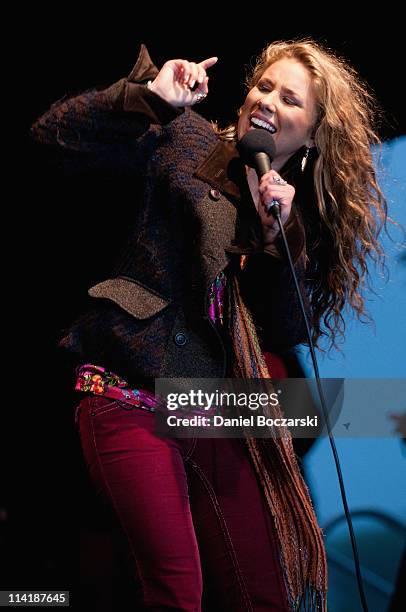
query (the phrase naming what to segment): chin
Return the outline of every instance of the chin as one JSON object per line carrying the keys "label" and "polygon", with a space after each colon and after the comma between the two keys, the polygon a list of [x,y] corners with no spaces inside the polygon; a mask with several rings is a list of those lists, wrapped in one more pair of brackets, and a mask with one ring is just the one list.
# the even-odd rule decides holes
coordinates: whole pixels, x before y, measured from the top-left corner
{"label": "chin", "polygon": [[245,127],[241,128],[237,127],[237,140],[241,140],[245,134],[254,129],[256,129],[250,124],[249,124]]}

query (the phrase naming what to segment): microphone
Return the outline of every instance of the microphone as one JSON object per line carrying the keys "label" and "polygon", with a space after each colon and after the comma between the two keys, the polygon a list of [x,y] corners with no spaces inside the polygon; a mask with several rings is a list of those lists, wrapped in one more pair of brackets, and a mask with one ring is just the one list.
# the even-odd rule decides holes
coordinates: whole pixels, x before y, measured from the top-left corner
{"label": "microphone", "polygon": [[[243,162],[250,167],[254,168],[259,180],[265,174],[271,170],[271,164],[275,155],[275,145],[273,137],[267,129],[256,128],[247,132],[237,144],[237,149]],[[273,200],[268,208],[268,212],[272,212],[275,217],[280,213],[280,207],[277,201]]]}

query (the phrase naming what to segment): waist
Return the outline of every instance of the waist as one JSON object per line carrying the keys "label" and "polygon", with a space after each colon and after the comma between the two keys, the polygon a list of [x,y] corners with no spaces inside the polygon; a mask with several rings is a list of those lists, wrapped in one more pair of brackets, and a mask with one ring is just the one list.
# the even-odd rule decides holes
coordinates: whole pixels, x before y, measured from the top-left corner
{"label": "waist", "polygon": [[115,399],[152,412],[155,412],[158,402],[155,394],[145,389],[131,388],[125,380],[118,375],[100,366],[92,364],[83,364],[76,369],[76,377],[75,390],[81,392],[104,396],[111,399]]}
{"label": "waist", "polygon": [[[159,401],[155,394],[145,389],[130,387],[128,383],[120,376],[100,366],[92,364],[83,364],[76,369],[76,375],[75,390],[80,392],[89,393],[96,395],[101,395],[108,398],[118,400],[151,412],[155,412],[159,403]],[[288,377],[288,373],[286,365],[283,359],[279,355],[268,352],[263,352],[270,378],[282,379]]]}

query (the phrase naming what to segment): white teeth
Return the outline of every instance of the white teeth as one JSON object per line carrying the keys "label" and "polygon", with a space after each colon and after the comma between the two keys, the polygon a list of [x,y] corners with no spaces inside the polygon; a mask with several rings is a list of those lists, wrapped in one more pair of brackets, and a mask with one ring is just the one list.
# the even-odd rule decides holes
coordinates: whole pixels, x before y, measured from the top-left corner
{"label": "white teeth", "polygon": [[270,124],[266,122],[255,117],[251,117],[251,123],[258,126],[266,129],[272,133],[273,135],[276,131],[276,128]]}

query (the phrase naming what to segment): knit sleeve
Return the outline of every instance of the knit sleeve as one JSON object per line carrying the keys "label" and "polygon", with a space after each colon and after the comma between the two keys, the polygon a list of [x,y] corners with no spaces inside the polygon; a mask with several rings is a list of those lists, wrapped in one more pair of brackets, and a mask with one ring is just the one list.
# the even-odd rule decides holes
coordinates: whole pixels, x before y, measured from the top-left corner
{"label": "knit sleeve", "polygon": [[157,74],[157,69],[152,65],[145,70],[145,56],[150,57],[143,46],[136,65],[129,76],[120,80],[104,90],[93,89],[73,97],[63,98],[52,105],[31,127],[31,135],[36,144],[47,146],[50,161],[56,163],[61,162],[66,170],[85,171],[94,168],[108,168],[121,167],[123,174],[135,173],[137,164],[142,163],[143,155],[138,153],[140,137],[148,131],[151,125],[164,125],[182,114],[183,109],[175,108],[146,87],[145,78]]}

